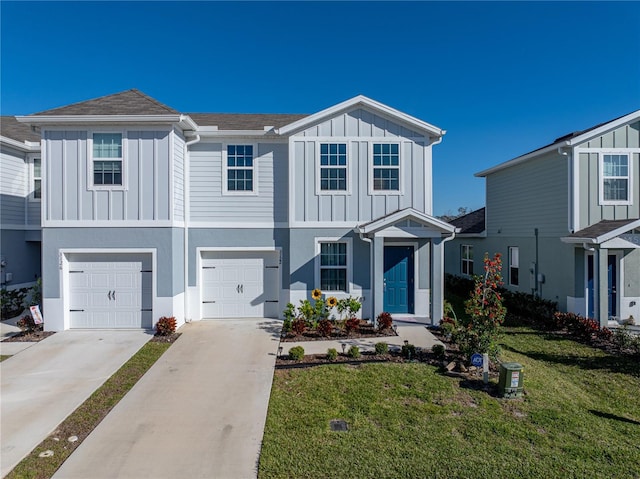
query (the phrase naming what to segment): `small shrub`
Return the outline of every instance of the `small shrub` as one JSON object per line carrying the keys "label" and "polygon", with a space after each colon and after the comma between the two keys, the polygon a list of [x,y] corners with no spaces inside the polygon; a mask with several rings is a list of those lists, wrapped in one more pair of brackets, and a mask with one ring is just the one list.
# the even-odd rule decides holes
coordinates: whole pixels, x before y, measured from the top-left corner
{"label": "small shrub", "polygon": [[327,359],[330,361],[334,361],[337,359],[338,355],[338,353],[336,349],[334,348],[329,348],[327,351]]}
{"label": "small shrub", "polygon": [[316,328],[319,334],[324,337],[329,337],[331,334],[333,330],[333,322],[327,319],[323,319],[318,322],[317,328]]}
{"label": "small shrub", "polygon": [[288,333],[291,332],[292,328],[292,320],[289,318],[285,318],[283,322],[283,331],[284,333]]}
{"label": "small shrub", "polygon": [[23,312],[27,296],[29,292],[29,288],[24,288],[9,290],[2,288],[0,291],[0,301],[1,319],[7,319],[13,317]]}
{"label": "small shrub", "polygon": [[406,344],[402,346],[401,353],[403,358],[411,360],[416,358],[416,347],[412,344]]}
{"label": "small shrub", "polygon": [[633,342],[633,338],[628,331],[627,327],[623,326],[615,329],[615,331],[613,334],[613,340],[617,347],[621,349],[626,349],[631,348]]}
{"label": "small shrub", "polygon": [[31,315],[24,315],[17,321],[16,325],[25,333],[31,333],[35,331],[37,327],[34,320]]}
{"label": "small shrub", "polygon": [[376,354],[380,355],[384,355],[388,354],[388,344],[384,342],[379,342],[375,344],[375,350]]}
{"label": "small shrub", "polygon": [[349,317],[345,322],[345,328],[348,334],[351,333],[356,333],[359,331],[360,327],[360,321],[358,318],[354,317]]}
{"label": "small shrub", "polygon": [[353,346],[350,347],[347,353],[348,356],[355,359],[359,358],[361,354],[358,346],[353,345]]}
{"label": "small shrub", "polygon": [[303,347],[301,346],[294,346],[296,347],[292,347],[289,351],[289,357],[293,360],[300,361],[304,358],[305,352]]}
{"label": "small shrub", "polygon": [[432,347],[432,351],[436,358],[441,359],[445,358],[445,352],[446,350],[443,344],[436,344]]}
{"label": "small shrub", "polygon": [[175,333],[177,327],[177,323],[175,317],[166,317],[162,316],[156,324],[156,329],[157,335],[162,336],[167,336]]}
{"label": "small shrub", "polygon": [[306,321],[301,318],[297,318],[299,319],[295,319],[292,323],[292,328],[293,332],[297,335],[300,335],[304,333],[306,329]]}
{"label": "small shrub", "polygon": [[392,326],[393,320],[391,314],[387,312],[383,312],[379,314],[377,318],[378,330],[381,331],[390,329]]}

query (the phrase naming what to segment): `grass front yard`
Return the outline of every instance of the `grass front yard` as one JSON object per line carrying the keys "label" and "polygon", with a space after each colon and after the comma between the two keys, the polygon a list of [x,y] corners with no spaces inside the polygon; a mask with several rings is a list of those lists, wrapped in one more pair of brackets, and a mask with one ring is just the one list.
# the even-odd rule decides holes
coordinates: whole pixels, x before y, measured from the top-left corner
{"label": "grass front yard", "polygon": [[[640,478],[640,365],[635,357],[616,357],[564,338],[527,328],[507,328],[503,341],[503,361],[517,361],[523,365],[526,396],[523,400],[504,400],[467,386],[459,379],[442,375],[435,367],[421,363],[399,364],[371,364],[359,366],[330,365],[304,369],[276,370],[259,467],[260,478],[475,478],[539,478],[543,477]],[[331,432],[328,422],[333,419],[345,419],[350,429],[345,432]]]}

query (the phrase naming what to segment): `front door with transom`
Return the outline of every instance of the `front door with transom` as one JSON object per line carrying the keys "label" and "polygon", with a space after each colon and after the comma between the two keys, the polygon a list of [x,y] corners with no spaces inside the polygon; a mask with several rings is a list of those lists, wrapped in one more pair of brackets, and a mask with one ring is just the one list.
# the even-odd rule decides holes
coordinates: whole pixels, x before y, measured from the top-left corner
{"label": "front door with transom", "polygon": [[384,249],[384,277],[383,281],[384,289],[384,297],[383,306],[385,311],[391,313],[403,313],[414,314],[414,250],[412,246],[386,246]]}

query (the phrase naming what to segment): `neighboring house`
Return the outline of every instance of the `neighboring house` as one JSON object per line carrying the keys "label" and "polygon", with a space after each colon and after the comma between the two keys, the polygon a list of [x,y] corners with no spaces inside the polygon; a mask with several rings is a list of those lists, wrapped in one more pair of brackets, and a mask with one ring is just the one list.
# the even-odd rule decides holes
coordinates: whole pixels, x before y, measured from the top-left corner
{"label": "neighboring house", "polygon": [[486,211],[479,210],[450,222],[462,229],[456,239],[447,246],[446,272],[459,275],[481,274],[483,253],[502,252],[504,285],[511,290],[532,293],[557,302],[561,310],[573,312],[596,319],[604,326],[633,317],[637,325],[640,315],[640,109],[623,117],[559,138],[551,144],[476,174],[486,179]]}
{"label": "neighboring house", "polygon": [[9,290],[31,286],[41,274],[41,198],[41,178],[40,135],[32,131],[30,127],[17,121],[12,116],[1,116],[0,122],[0,286]]}
{"label": "neighboring house", "polygon": [[135,90],[131,90],[19,118],[20,122],[39,129],[42,139],[42,227],[44,316],[47,329],[88,328],[151,328],[161,316],[175,316],[180,323],[191,320],[243,317],[279,317],[287,303],[309,298],[313,288],[321,288],[326,295],[364,297],[363,316],[371,319],[384,310],[437,324],[442,316],[444,242],[453,236],[454,226],[432,217],[432,146],[440,142],[445,131],[361,95],[312,115],[183,114]]}

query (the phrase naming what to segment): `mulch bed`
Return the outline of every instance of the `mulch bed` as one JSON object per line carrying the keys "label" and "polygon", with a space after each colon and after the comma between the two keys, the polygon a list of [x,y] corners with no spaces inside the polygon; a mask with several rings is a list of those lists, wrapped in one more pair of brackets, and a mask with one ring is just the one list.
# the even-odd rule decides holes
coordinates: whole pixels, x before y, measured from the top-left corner
{"label": "mulch bed", "polygon": [[2,342],[38,342],[54,334],[54,331],[35,331],[33,332],[19,332],[14,335],[9,337],[2,340]]}
{"label": "mulch bed", "polygon": [[148,342],[161,343],[172,343],[176,341],[181,335],[183,333],[172,333],[174,334],[166,335],[159,335],[157,334],[153,336],[153,338]]}
{"label": "mulch bed", "polygon": [[317,331],[313,330],[309,330],[299,335],[292,331],[287,333],[281,337],[281,342],[325,341],[349,339],[372,338],[381,338],[393,336],[397,336],[397,333],[392,329],[387,329],[380,331],[376,330],[372,324],[365,320],[361,320],[358,332],[347,333],[335,327],[330,336],[323,336]]}

